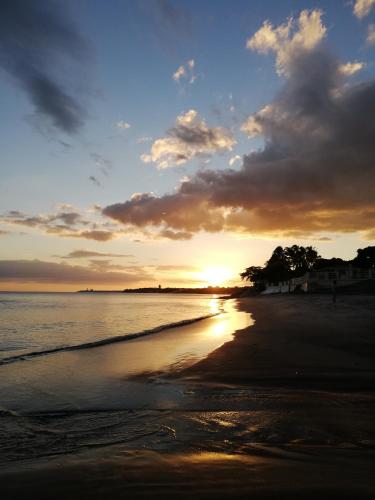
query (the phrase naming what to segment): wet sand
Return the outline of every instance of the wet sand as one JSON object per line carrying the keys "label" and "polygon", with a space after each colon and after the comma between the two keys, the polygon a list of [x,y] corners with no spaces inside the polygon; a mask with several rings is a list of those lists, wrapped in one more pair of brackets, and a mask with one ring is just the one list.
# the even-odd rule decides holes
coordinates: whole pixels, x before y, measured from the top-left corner
{"label": "wet sand", "polygon": [[[102,445],[88,434],[79,449],[72,446],[72,455],[58,456],[58,440],[69,439],[75,444],[81,438],[74,434],[83,415],[62,416],[64,432],[59,434],[57,424],[49,428],[38,414],[31,423],[42,427],[52,457],[20,466],[19,462],[0,476],[4,498],[21,499],[32,490],[39,498],[73,499],[78,498],[204,498],[300,499],[321,498],[375,498],[375,424],[373,419],[375,404],[375,298],[362,296],[338,297],[337,305],[332,304],[329,296],[273,296],[243,299],[238,302],[240,310],[250,312],[255,324],[236,333],[234,339],[226,343],[203,360],[188,368],[173,367],[161,383],[180,383],[184,389],[182,406],[166,411],[160,409],[149,412],[134,410],[113,414],[105,429],[120,444]],[[19,443],[21,448],[28,439],[26,427]],[[120,435],[124,431],[128,441]]]}
{"label": "wet sand", "polygon": [[[307,453],[302,461],[299,457],[282,458],[258,455],[238,455],[211,453],[177,454],[165,454],[143,451],[121,456],[121,458],[104,458],[75,465],[71,463],[65,466],[45,468],[8,477],[2,488],[2,496],[7,499],[24,498],[26,493],[33,492],[36,498],[48,500],[52,498],[59,499],[137,499],[148,498],[163,499],[188,498],[209,499],[228,498],[308,500],[320,498],[325,499],[373,499],[375,491],[374,482],[371,478],[375,456],[371,454],[364,455],[349,451],[339,454],[331,451],[325,454],[324,458],[307,449]],[[356,466],[353,470],[353,462]]]}

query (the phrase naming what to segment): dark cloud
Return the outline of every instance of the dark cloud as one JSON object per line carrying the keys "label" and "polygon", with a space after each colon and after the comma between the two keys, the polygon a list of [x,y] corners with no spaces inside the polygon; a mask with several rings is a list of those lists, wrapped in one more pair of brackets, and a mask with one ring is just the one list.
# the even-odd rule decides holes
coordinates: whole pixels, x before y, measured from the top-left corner
{"label": "dark cloud", "polygon": [[8,212],[7,213],[7,217],[12,218],[16,218],[23,217],[26,215],[22,212],[17,210],[12,210]]}
{"label": "dark cloud", "polygon": [[55,220],[61,220],[67,225],[74,225],[81,221],[81,217],[79,213],[75,212],[62,212],[60,213],[59,213],[55,216]]}
{"label": "dark cloud", "polygon": [[[30,227],[44,226],[48,228],[51,223],[53,227],[58,227],[62,229],[66,229],[79,223],[87,224],[82,218],[80,214],[76,212],[61,212],[53,214],[30,216],[18,211],[11,211],[4,215],[2,221],[25,226]],[[60,224],[52,224],[56,222],[60,222]]]}
{"label": "dark cloud", "polygon": [[192,238],[193,234],[189,232],[185,231],[173,231],[169,229],[163,229],[158,233],[161,237],[173,240],[188,240]]}
{"label": "dark cloud", "polygon": [[[113,167],[113,165],[112,161],[95,152],[91,152],[90,157],[94,160],[95,164],[95,165],[99,171],[99,174],[107,178],[110,176],[111,171]],[[91,175],[89,178],[92,182],[98,186],[101,186],[102,184],[101,180],[99,179],[97,175]]]}
{"label": "dark cloud", "polygon": [[95,176],[91,175],[90,177],[89,175],[89,180],[93,182],[96,186],[101,186],[101,183]]}
{"label": "dark cloud", "polygon": [[153,228],[157,231],[185,231],[189,233],[201,231],[219,231],[224,230],[244,233],[301,236],[314,233],[368,231],[375,227],[375,81],[366,81],[352,85],[348,84],[340,69],[340,62],[320,43],[312,49],[288,52],[288,68],[284,87],[275,100],[247,120],[243,128],[251,137],[260,133],[266,141],[263,149],[245,156],[240,169],[212,170],[201,171],[181,185],[175,193],[157,197],[151,194],[140,194],[127,201],[104,207],[103,214],[130,226]]}
{"label": "dark cloud", "polygon": [[132,258],[135,256],[132,254],[123,254],[109,253],[93,251],[85,250],[75,250],[66,255],[67,256],[63,256],[60,258],[69,259],[85,258],[96,257],[112,257]]}
{"label": "dark cloud", "polygon": [[96,165],[106,171],[106,175],[108,175],[108,171],[111,170],[113,165],[111,160],[108,159],[97,153],[91,151],[90,155],[91,157],[94,161]]}
{"label": "dark cloud", "polygon": [[115,230],[105,223],[99,224],[92,219],[88,220],[84,218],[77,212],[61,212],[31,216],[17,211],[11,211],[0,217],[0,221],[6,224],[26,226],[27,227],[40,230],[48,234],[52,234],[61,237],[80,238],[103,242],[113,240],[120,232]]}
{"label": "dark cloud", "polygon": [[133,272],[114,272],[103,269],[97,270],[81,266],[74,266],[62,263],[55,263],[36,260],[0,260],[0,282],[40,283],[63,284],[74,284],[82,286],[97,284],[116,284],[120,286],[145,280],[150,279],[150,274],[142,270],[138,269]]}
{"label": "dark cloud", "polygon": [[87,231],[82,231],[62,233],[61,234],[62,237],[81,238],[103,242],[112,240],[116,237],[116,233],[110,231],[96,230],[85,230]]}
{"label": "dark cloud", "polygon": [[75,133],[82,126],[85,115],[83,106],[73,94],[66,75],[76,75],[89,56],[88,46],[67,17],[65,5],[54,1],[32,0],[2,0],[1,4],[0,27],[0,66],[3,70],[14,78],[27,94],[34,106],[37,115],[48,119],[54,127],[68,133]]}

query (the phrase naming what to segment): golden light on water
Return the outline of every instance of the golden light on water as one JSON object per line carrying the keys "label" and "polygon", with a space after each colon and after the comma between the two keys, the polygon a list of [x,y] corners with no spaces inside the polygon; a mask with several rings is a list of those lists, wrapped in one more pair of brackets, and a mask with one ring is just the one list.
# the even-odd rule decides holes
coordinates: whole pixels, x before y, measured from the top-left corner
{"label": "golden light on water", "polygon": [[207,267],[202,270],[200,274],[201,280],[205,282],[209,286],[222,286],[226,284],[228,280],[232,277],[233,273],[228,267]]}
{"label": "golden light on water", "polygon": [[220,303],[219,299],[214,296],[210,301],[209,305],[211,314],[216,314],[220,312]]}
{"label": "golden light on water", "polygon": [[228,330],[228,326],[227,322],[223,321],[219,321],[213,326],[212,330],[212,334],[217,337],[224,336],[227,332]]}

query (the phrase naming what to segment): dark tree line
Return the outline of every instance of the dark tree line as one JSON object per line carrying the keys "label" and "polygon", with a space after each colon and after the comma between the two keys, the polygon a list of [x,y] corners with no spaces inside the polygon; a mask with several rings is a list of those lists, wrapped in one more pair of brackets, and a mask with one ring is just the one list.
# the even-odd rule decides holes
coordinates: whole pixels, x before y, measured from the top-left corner
{"label": "dark tree line", "polygon": [[286,281],[294,277],[301,276],[307,272],[313,270],[317,270],[326,267],[351,265],[361,268],[375,268],[375,246],[372,246],[357,250],[357,255],[354,259],[346,261],[340,258],[324,259],[318,253],[312,246],[302,247],[304,246],[292,245],[294,246],[284,248],[280,246],[276,247],[270,258],[263,267],[259,266],[251,266],[245,269],[240,275],[243,280],[251,281],[253,283],[258,283],[266,281],[273,282]]}

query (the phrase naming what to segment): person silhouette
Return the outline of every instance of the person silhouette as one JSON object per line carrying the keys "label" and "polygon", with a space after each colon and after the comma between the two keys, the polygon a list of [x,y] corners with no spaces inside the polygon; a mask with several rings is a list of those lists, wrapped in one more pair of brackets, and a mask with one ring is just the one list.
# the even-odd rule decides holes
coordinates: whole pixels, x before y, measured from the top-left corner
{"label": "person silhouette", "polygon": [[337,280],[335,280],[337,279],[333,280],[332,289],[332,299],[333,303],[336,303],[337,289]]}

